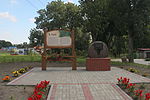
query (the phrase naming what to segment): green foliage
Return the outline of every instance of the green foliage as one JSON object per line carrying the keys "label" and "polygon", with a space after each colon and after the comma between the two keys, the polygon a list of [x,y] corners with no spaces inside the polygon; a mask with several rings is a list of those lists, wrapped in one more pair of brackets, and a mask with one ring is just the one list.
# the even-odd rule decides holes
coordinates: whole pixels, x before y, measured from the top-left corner
{"label": "green foliage", "polygon": [[81,28],[76,28],[75,31],[75,47],[77,51],[78,52],[82,52],[82,54],[80,55],[79,53],[79,56],[83,56],[86,55],[83,53],[86,53],[89,46],[90,38],[90,34],[86,33],[83,32],[83,28],[79,27]]}
{"label": "green foliage", "polygon": [[114,66],[134,66],[141,67],[150,68],[150,66],[148,65],[139,64],[135,63],[124,63],[115,61],[111,61],[111,65]]}
{"label": "green foliage", "polygon": [[38,28],[42,29],[46,27],[47,29],[48,27],[48,30],[64,28],[74,29],[75,27],[79,27],[81,25],[82,19],[80,15],[80,8],[76,5],[72,3],[64,3],[63,1],[59,0],[55,1],[53,1],[47,5],[45,9],[42,9],[38,11],[39,17],[36,17],[36,22],[35,22],[37,26],[37,28]]}
{"label": "green foliage", "polygon": [[31,62],[35,61],[39,61],[37,62],[41,61],[41,56],[33,55],[35,56],[25,55],[16,55],[14,56],[10,55],[6,55],[4,56],[0,56],[0,63],[11,62],[28,62],[33,61]]}
{"label": "green foliage", "polygon": [[145,61],[150,61],[150,58],[146,58]]}
{"label": "green foliage", "polygon": [[[39,16],[35,17],[36,21],[35,22],[37,26],[35,27],[38,29],[48,28],[48,30],[59,29],[71,29],[75,30],[76,40],[75,38],[76,49],[84,52],[87,51],[88,45],[89,47],[89,42],[94,41],[101,41],[105,42],[108,46],[110,51],[113,55],[117,56],[123,53],[127,53],[128,51],[128,55],[132,55],[133,55],[133,51],[137,49],[137,48],[146,47],[150,47],[149,45],[150,39],[149,40],[150,32],[150,0],[79,0],[80,4],[81,5],[76,5],[72,3],[64,3],[64,2],[60,0],[50,2],[45,6],[47,7],[38,11]],[[33,46],[37,45],[41,45],[43,40],[40,38],[35,37],[37,36],[30,36],[30,42]],[[133,61],[133,57],[129,56],[129,61]],[[41,40],[36,43],[37,39]],[[90,37],[91,35],[92,39],[90,41]]]}
{"label": "green foliage", "polygon": [[42,31],[34,28],[30,30],[30,36],[28,37],[30,41],[30,46],[32,47],[37,46],[41,46],[44,41],[44,35]]}
{"label": "green foliage", "polygon": [[[3,55],[1,56],[0,57],[0,63],[14,62],[41,62],[41,56],[37,55],[31,55],[33,56],[29,55],[14,55],[16,56],[8,55]],[[81,56],[79,57],[77,57],[77,62],[80,63],[85,63],[86,60],[85,57]]]}
{"label": "green foliage", "polygon": [[80,57],[77,57],[77,63],[85,63],[86,62],[86,58],[82,56],[78,56]]}
{"label": "green foliage", "polygon": [[12,43],[8,41],[2,40],[0,40],[0,49],[3,47],[7,47],[12,46]]}
{"label": "green foliage", "polygon": [[[117,27],[123,35],[128,35],[128,37],[129,55],[133,55],[133,49],[134,41],[134,37],[140,37],[137,39],[140,39],[141,35],[145,34],[148,30],[148,27],[147,27],[150,23],[149,19],[150,11],[150,1],[148,0],[110,0],[109,7],[110,11],[110,15],[114,22]],[[133,57],[130,56],[129,61],[133,62]]]}
{"label": "green foliage", "polygon": [[85,30],[87,32],[91,33],[92,39],[93,41],[97,41],[100,40],[106,42],[107,44],[110,37],[111,35],[112,37],[111,33],[107,32],[106,33],[106,28],[108,28],[109,24],[107,13],[107,6],[108,2],[105,0],[92,0],[94,1],[88,0],[80,0],[82,11],[82,15],[84,20]]}
{"label": "green foliage", "polygon": [[127,70],[134,73],[138,73],[139,71],[137,69],[133,68],[128,68]]}
{"label": "green foliage", "polygon": [[[64,2],[60,0],[55,0],[57,1],[52,1],[52,2],[47,4],[45,9],[42,9],[38,11],[39,16],[34,19],[36,19],[35,23],[36,23],[38,29],[48,28],[48,30],[59,29],[67,29],[74,30],[75,32],[75,48],[78,50],[82,51],[87,50],[90,38],[89,34],[85,32],[83,32],[83,27],[82,22],[83,24],[83,19],[80,12],[81,12],[81,8],[78,6],[72,3],[64,3]],[[35,42],[34,41],[34,38],[36,36],[31,36],[32,34],[29,36],[33,38],[29,38],[31,43]],[[38,41],[36,42],[40,44],[40,42]],[[38,38],[38,39],[39,40],[41,37]]]}

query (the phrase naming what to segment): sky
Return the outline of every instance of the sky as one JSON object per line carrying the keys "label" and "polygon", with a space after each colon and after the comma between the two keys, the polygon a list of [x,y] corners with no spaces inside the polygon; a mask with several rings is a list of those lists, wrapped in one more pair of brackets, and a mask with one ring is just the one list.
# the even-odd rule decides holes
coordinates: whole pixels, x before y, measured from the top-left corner
{"label": "sky", "polygon": [[[29,43],[29,39],[27,38],[29,37],[31,28],[35,28],[36,26],[37,25],[33,22],[35,21],[34,18],[40,15],[37,14],[38,9],[39,10],[45,8],[49,1],[50,2],[55,0],[0,0],[1,4],[0,2],[0,40],[4,40],[9,41],[13,44],[19,44],[25,42]],[[63,0],[61,1],[67,2],[71,2],[77,4],[78,4],[78,0]]]}

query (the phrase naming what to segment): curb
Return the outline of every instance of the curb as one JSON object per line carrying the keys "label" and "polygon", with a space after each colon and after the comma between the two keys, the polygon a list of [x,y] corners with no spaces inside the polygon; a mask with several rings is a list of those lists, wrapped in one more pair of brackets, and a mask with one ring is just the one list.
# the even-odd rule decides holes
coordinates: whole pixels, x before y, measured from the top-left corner
{"label": "curb", "polygon": [[34,68],[29,71],[20,76],[8,83],[6,84],[9,85],[13,85],[13,83],[14,83],[20,79],[20,78],[24,77],[29,74],[34,70]]}

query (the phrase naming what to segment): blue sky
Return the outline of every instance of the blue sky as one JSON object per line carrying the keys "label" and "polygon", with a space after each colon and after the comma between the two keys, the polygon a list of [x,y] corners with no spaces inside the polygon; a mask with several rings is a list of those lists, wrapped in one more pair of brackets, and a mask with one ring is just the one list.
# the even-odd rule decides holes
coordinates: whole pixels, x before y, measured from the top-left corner
{"label": "blue sky", "polygon": [[[12,42],[14,44],[19,44],[25,42],[29,42],[28,38],[30,33],[30,29],[36,27],[36,25],[34,23],[34,17],[38,17],[37,10],[44,8],[47,4],[47,3],[55,0],[0,0],[1,1],[0,8],[0,40],[4,40]],[[78,4],[78,0],[63,0],[61,1],[68,2],[72,2]]]}

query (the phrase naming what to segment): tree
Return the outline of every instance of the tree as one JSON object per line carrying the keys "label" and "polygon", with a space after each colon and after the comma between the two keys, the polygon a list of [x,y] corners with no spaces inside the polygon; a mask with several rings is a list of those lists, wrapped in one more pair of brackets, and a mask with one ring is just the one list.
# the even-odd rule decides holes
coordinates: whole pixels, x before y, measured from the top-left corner
{"label": "tree", "polygon": [[[59,29],[67,29],[74,30],[75,32],[75,46],[77,50],[82,50],[80,51],[87,49],[89,42],[89,37],[90,37],[88,33],[87,34],[83,32],[83,27],[82,22],[83,24],[83,19],[81,15],[81,8],[78,6],[72,3],[64,3],[63,1],[59,0],[55,1],[53,1],[47,5],[45,9],[42,9],[38,11],[39,16],[35,18],[36,20],[35,22],[37,26],[36,28],[39,29],[48,28],[48,30]],[[82,38],[82,43],[81,41]],[[84,47],[86,48],[83,48]]]}
{"label": "tree", "polygon": [[120,30],[124,35],[128,35],[128,50],[129,58],[129,62],[133,62],[133,45],[134,37],[139,36],[145,33],[147,29],[147,25],[149,25],[150,17],[150,0],[110,0],[109,7],[110,11],[110,15],[113,20],[115,24]]}
{"label": "tree", "polygon": [[38,46],[42,46],[43,40],[44,42],[43,32],[41,30],[34,28],[30,30],[30,36],[28,37],[30,41],[30,45],[31,47]]}
{"label": "tree", "polygon": [[2,40],[0,40],[0,48],[5,47],[7,47],[12,46],[12,43],[8,41]]}
{"label": "tree", "polygon": [[109,25],[107,13],[107,4],[108,6],[107,2],[108,4],[107,0],[80,0],[82,11],[82,15],[84,19],[84,23],[86,32],[92,33],[91,34],[93,42],[94,41],[101,41],[109,43],[108,42],[110,38],[109,37],[111,34],[108,32],[106,32],[106,27],[107,29]]}
{"label": "tree", "polygon": [[67,28],[72,29],[76,27],[79,27],[81,25],[82,19],[80,16],[80,8],[76,5],[72,3],[65,3],[60,0],[56,0],[58,1],[53,1],[46,6],[46,9],[42,9],[38,11],[39,17],[35,17],[36,21],[35,22],[37,26],[38,29],[48,28],[48,30],[56,29]]}

